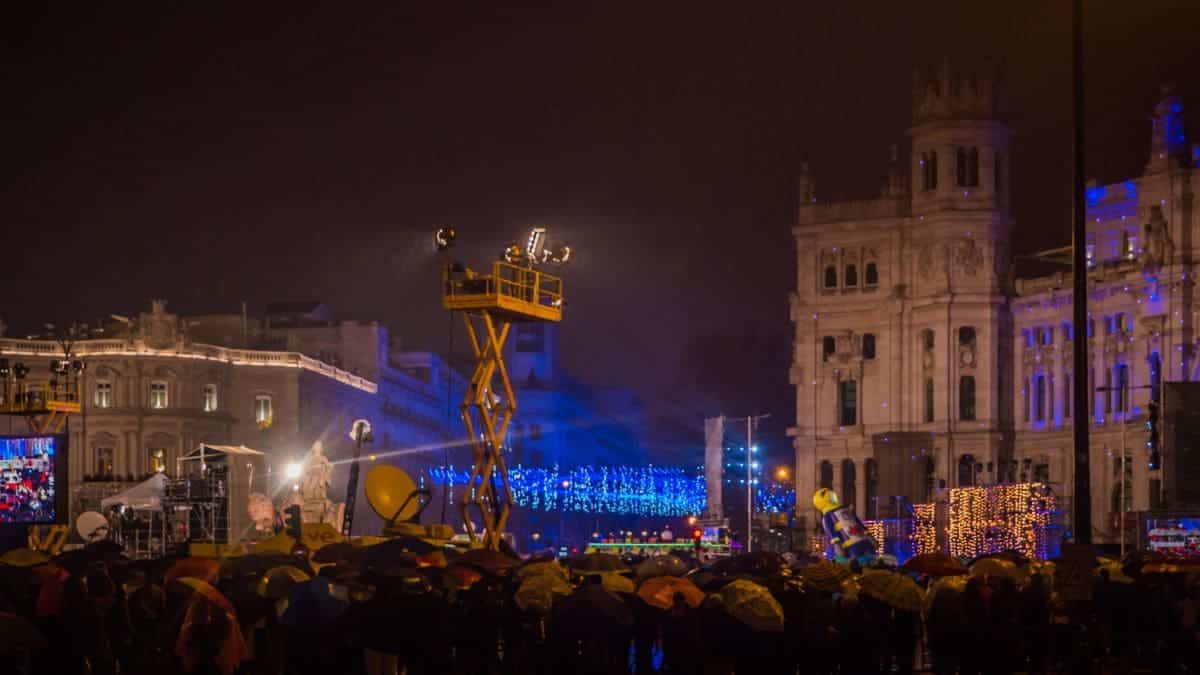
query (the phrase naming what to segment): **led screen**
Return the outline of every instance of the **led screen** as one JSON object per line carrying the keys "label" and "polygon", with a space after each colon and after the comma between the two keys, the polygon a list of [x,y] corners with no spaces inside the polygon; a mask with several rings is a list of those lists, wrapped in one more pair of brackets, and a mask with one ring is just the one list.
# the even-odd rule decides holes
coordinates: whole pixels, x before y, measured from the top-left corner
{"label": "led screen", "polygon": [[57,523],[60,509],[58,489],[61,479],[57,467],[65,441],[63,437],[47,436],[27,436],[23,437],[0,437],[0,524],[20,523],[33,524]]}

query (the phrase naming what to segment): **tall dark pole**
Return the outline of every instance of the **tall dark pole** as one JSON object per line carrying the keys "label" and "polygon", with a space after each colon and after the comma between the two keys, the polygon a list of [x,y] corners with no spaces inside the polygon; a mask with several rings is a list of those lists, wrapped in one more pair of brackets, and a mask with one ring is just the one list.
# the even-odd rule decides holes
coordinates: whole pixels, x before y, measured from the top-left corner
{"label": "tall dark pole", "polygon": [[1092,539],[1090,481],[1089,428],[1089,396],[1093,395],[1088,386],[1088,350],[1089,346],[1087,300],[1086,222],[1084,140],[1083,0],[1072,0],[1073,154],[1072,201],[1073,245],[1073,375],[1074,497],[1073,504],[1075,541],[1080,544],[1090,544]]}

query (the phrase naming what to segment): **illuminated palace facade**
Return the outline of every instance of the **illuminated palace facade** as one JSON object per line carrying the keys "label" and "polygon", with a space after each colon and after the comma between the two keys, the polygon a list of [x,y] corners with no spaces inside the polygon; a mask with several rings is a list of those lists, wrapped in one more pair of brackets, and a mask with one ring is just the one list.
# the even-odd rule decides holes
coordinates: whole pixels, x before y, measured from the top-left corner
{"label": "illuminated palace facade", "polygon": [[937,499],[938,489],[1023,480],[1048,481],[1069,501],[1073,486],[1072,425],[1082,420],[1091,427],[1092,519],[1097,540],[1114,541],[1118,511],[1153,509],[1162,503],[1162,471],[1149,468],[1144,419],[1161,382],[1196,379],[1199,311],[1191,276],[1200,247],[1200,217],[1192,206],[1200,185],[1200,147],[1187,146],[1180,98],[1168,95],[1153,110],[1149,160],[1142,174],[1114,184],[1088,186],[1089,321],[1087,329],[1091,410],[1071,411],[1071,275],[1068,267],[1050,276],[1014,278],[1011,251],[1010,162],[1013,133],[1005,123],[1002,99],[988,79],[954,81],[945,68],[936,83],[915,87],[908,168],[901,166],[895,149],[882,195],[875,200],[817,203],[806,166],[799,181],[800,203],[794,232],[798,259],[797,286],[789,301],[795,336],[790,378],[797,391],[796,425],[789,430],[795,448],[798,498],[804,504],[818,485],[836,488],[861,515],[884,518],[893,508],[892,496],[904,496],[915,503]]}

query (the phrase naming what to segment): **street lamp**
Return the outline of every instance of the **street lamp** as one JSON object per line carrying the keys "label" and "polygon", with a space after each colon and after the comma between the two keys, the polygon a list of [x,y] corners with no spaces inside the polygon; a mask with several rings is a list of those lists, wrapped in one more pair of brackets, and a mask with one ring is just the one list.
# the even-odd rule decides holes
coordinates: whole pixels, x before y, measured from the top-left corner
{"label": "street lamp", "polygon": [[790,474],[787,467],[781,466],[777,468],[775,475],[777,479],[781,482],[785,482],[790,478]]}

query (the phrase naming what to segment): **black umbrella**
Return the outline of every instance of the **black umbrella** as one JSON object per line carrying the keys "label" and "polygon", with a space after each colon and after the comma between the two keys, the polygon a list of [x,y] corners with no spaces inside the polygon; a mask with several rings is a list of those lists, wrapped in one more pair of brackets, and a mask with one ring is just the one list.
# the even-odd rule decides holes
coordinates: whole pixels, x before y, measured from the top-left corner
{"label": "black umbrella", "polygon": [[781,556],[771,552],[756,552],[742,554],[719,560],[710,566],[710,570],[716,575],[751,575],[759,577],[768,577],[778,575],[787,564]]}
{"label": "black umbrella", "polygon": [[989,558],[993,558],[1010,562],[1016,565],[1021,566],[1026,565],[1030,563],[1030,559],[1026,556],[1017,551],[1011,549],[1000,552],[981,555],[971,560],[968,566],[974,565],[978,561]]}
{"label": "black umbrella", "polygon": [[604,553],[593,553],[572,557],[567,559],[567,566],[577,572],[596,572],[619,571],[628,571],[629,567],[617,556]]}
{"label": "black umbrella", "polygon": [[224,577],[260,576],[273,568],[281,566],[293,566],[302,571],[311,577],[314,573],[311,566],[305,558],[284,553],[266,553],[262,554],[251,554],[227,558],[220,563],[219,576]]}
{"label": "black umbrella", "polygon": [[615,629],[628,628],[633,625],[633,612],[629,605],[618,596],[606,590],[598,583],[586,583],[568,596],[558,601],[551,610],[550,621],[551,632],[561,636],[586,638]]}
{"label": "black umbrella", "polygon": [[344,563],[350,565],[359,565],[366,559],[365,549],[347,542],[337,542],[318,549],[311,559],[315,562],[320,564],[337,563]]}
{"label": "black umbrella", "polygon": [[399,564],[410,565],[415,565],[415,556],[424,555],[440,550],[440,548],[424,540],[413,537],[396,537],[374,545],[367,547],[365,551],[365,562],[370,567],[385,567]]}

